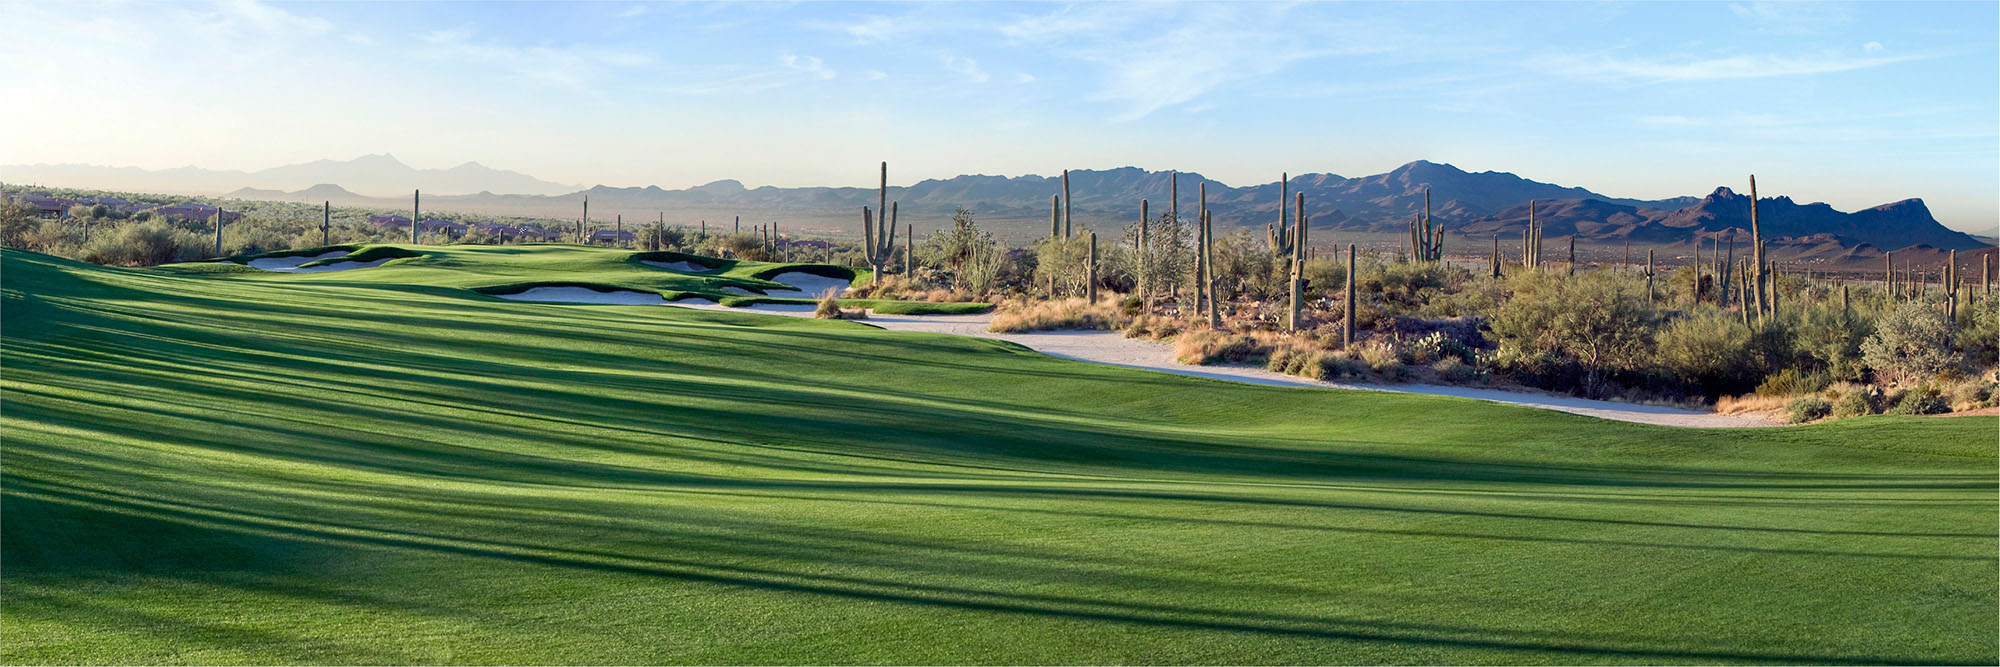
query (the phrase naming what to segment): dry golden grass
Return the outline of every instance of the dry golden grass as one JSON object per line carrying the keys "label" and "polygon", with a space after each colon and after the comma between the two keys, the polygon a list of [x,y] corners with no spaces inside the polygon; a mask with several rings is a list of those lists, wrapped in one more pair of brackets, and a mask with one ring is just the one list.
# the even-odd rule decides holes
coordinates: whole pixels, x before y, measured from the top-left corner
{"label": "dry golden grass", "polygon": [[989,331],[1000,333],[1058,330],[1114,330],[1124,328],[1131,318],[1119,312],[1116,300],[1104,298],[1093,304],[1080,297],[1061,300],[1021,302],[1009,302],[1000,307],[989,326]]}
{"label": "dry golden grass", "polygon": [[1725,396],[1718,399],[1716,405],[1717,414],[1730,415],[1773,413],[1783,410],[1796,396],[1773,396],[1753,394],[1747,394],[1740,396]]}

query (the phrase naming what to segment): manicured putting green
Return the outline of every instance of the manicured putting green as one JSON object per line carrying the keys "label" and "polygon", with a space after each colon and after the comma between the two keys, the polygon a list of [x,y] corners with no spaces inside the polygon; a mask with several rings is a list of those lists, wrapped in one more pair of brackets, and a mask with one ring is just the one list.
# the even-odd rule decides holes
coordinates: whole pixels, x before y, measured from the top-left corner
{"label": "manicured putting green", "polygon": [[517,304],[467,289],[542,281],[672,290],[690,278],[582,248],[437,249],[371,269],[311,274],[112,269],[5,251],[0,551],[0,662],[26,663],[1989,663],[1996,661],[1996,419],[1870,417],[1808,427],[1719,431],[1660,428],[1445,397],[1242,385],[1058,360],[1000,342],[878,330],[862,324],[659,307]]}

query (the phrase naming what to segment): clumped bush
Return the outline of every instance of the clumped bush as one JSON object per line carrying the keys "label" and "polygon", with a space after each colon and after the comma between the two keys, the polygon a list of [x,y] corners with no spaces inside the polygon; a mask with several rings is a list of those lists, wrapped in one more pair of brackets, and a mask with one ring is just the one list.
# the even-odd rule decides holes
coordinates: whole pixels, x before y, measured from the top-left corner
{"label": "clumped bush", "polygon": [[1898,400],[1884,413],[1896,415],[1919,415],[1942,414],[1950,411],[1950,407],[1946,400],[1935,388],[1925,385],[1904,391]]}
{"label": "clumped bush", "polygon": [[837,319],[854,320],[867,319],[866,309],[846,310],[839,308],[837,299],[838,291],[830,288],[821,294],[813,316],[822,319]]}
{"label": "clumped bush", "polygon": [[1823,398],[1816,395],[1802,397],[1791,401],[1786,407],[1789,423],[1797,424],[1817,420],[1825,417],[1832,413],[1832,405]]}
{"label": "clumped bush", "polygon": [[1710,400],[1723,395],[1743,393],[1752,386],[1759,371],[1753,351],[1753,338],[1750,329],[1733,316],[1719,309],[1703,308],[1691,316],[1675,320],[1658,335],[1655,354],[1658,365],[1694,388],[1695,392]]}
{"label": "clumped bush", "polygon": [[1906,382],[1924,381],[1960,367],[1965,357],[1954,347],[1954,329],[1933,306],[1920,302],[1910,302],[1897,307],[1878,321],[1875,332],[1861,344],[1862,358],[1882,379]]}
{"label": "clumped bush", "polygon": [[1836,418],[1848,418],[1873,414],[1877,413],[1880,409],[1881,395],[1878,389],[1870,386],[1854,386],[1842,392],[1832,404],[1832,415]]}
{"label": "clumped bush", "polygon": [[1996,402],[1996,394],[2000,394],[1994,382],[1981,378],[1976,378],[1961,382],[1954,386],[1951,393],[1951,404],[1955,410],[1972,410],[1994,406]]}
{"label": "clumped bush", "polygon": [[1452,384],[1464,384],[1478,379],[1479,373],[1476,368],[1454,357],[1442,359],[1431,366],[1439,381]]}
{"label": "clumped bush", "polygon": [[80,259],[92,263],[121,266],[148,266],[200,258],[206,253],[207,245],[197,242],[191,235],[159,222],[145,222],[119,226],[107,233],[97,234],[80,254]]}
{"label": "clumped bush", "polygon": [[1515,293],[1498,311],[1491,326],[1500,339],[1502,352],[1513,351],[1513,358],[1539,360],[1580,370],[1577,390],[1584,395],[1600,395],[1607,372],[1625,370],[1647,358],[1654,314],[1644,303],[1643,290],[1627,277],[1597,271],[1571,277],[1529,271],[1510,281]]}
{"label": "clumped bush", "polygon": [[1015,302],[1003,306],[994,316],[989,326],[989,331],[1002,333],[1053,330],[1113,330],[1123,328],[1130,319],[1122,314],[1115,299],[1105,299],[1093,304],[1082,298],[1073,298],[1056,301]]}
{"label": "clumped bush", "polygon": [[1216,330],[1196,330],[1181,334],[1175,341],[1175,358],[1181,363],[1199,365],[1246,362],[1257,356],[1261,356],[1258,342],[1248,335]]}

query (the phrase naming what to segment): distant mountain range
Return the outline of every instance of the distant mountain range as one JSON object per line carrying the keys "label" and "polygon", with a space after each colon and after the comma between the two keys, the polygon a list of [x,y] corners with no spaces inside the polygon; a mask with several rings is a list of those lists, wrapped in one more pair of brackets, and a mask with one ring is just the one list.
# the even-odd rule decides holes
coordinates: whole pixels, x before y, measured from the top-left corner
{"label": "distant mountain range", "polygon": [[[427,210],[575,218],[587,196],[594,220],[607,221],[620,214],[641,222],[662,214],[683,225],[702,219],[718,225],[739,215],[753,223],[781,220],[790,230],[858,228],[859,208],[876,203],[874,187],[748,187],[731,179],[683,189],[597,186],[580,191],[524,175],[469,164],[447,170],[415,170],[384,154],[343,162],[321,161],[249,173],[186,169],[144,173],[165,179],[198,173],[203,179],[238,178],[240,187],[226,196],[247,199],[312,202],[399,210],[408,207],[411,187],[424,188]],[[1644,200],[1611,197],[1584,189],[1534,181],[1504,172],[1467,172],[1449,164],[1415,161],[1383,174],[1351,178],[1325,173],[1290,175],[1288,192],[1303,193],[1316,230],[1400,232],[1424,209],[1427,188],[1433,217],[1454,234],[1475,239],[1519,239],[1532,200],[1547,237],[1601,242],[1678,243],[1703,235],[1737,235],[1747,244],[1749,199],[1724,186],[1707,195]],[[1868,247],[1891,250],[1921,245],[1939,249],[1973,249],[1990,244],[1939,224],[1919,198],[1848,213],[1822,203],[1800,204],[1781,196],[1762,198],[1758,209],[1766,237],[1825,255]],[[973,210],[986,225],[1018,240],[1046,233],[1051,195],[1061,193],[1061,177],[964,175],[889,188],[903,219],[923,231],[941,226],[959,206]],[[1155,214],[1169,210],[1170,173],[1126,168],[1070,171],[1071,208],[1078,223],[1104,231],[1119,229],[1137,217],[1140,199],[1148,199]],[[1277,181],[1233,187],[1194,173],[1178,175],[1181,216],[1191,218],[1205,187],[1209,207],[1219,227],[1261,229],[1278,218],[1280,187]],[[45,184],[92,188],[96,167],[0,167],[0,181],[21,183],[27,175]],[[360,195],[355,190],[398,193],[387,197]]]}
{"label": "distant mountain range", "polygon": [[387,154],[375,154],[344,161],[320,160],[248,172],[185,167],[160,170],[75,164],[0,165],[0,182],[171,193],[221,193],[243,188],[290,190],[334,182],[349,190],[387,196],[419,188],[437,194],[470,194],[484,192],[549,195],[573,192],[580,187],[546,181],[513,171],[493,169],[471,161],[448,169],[416,169]]}

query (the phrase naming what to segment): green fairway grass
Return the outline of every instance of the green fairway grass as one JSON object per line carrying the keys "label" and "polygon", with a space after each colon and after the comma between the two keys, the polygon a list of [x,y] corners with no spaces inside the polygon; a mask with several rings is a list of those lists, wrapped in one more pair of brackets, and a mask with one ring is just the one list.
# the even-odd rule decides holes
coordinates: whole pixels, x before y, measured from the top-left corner
{"label": "green fairway grass", "polygon": [[[515,303],[472,291],[546,282],[698,293],[712,282],[634,263],[629,252],[572,246],[430,248],[377,268],[310,275],[236,271],[214,265],[116,270],[6,249],[0,260],[0,499],[0,663],[1995,663],[1999,498],[1995,418],[1865,417],[1802,428],[1678,430],[1449,397],[1238,384],[1055,359],[1000,341],[879,330],[859,323],[659,307]],[[745,282],[767,268],[744,264],[721,273]]]}
{"label": "green fairway grass", "polygon": [[[673,301],[696,297],[735,307],[763,303],[815,304],[818,295],[801,293],[769,278],[792,271],[855,280],[867,276],[867,270],[825,264],[775,263],[703,258],[671,252],[637,252],[614,248],[565,244],[420,246],[413,249],[395,246],[348,244],[235,257],[226,262],[185,263],[162,266],[155,271],[184,275],[231,274],[240,279],[289,283],[354,282],[394,285],[420,285],[466,289],[488,294],[509,294],[540,286],[575,286],[655,292]],[[330,250],[346,250],[352,254],[307,262],[304,267],[396,257],[392,262],[378,267],[318,273],[290,273],[259,270],[241,264],[257,257],[315,256]],[[991,305],[980,303],[939,303],[845,298],[843,306],[896,314],[948,314],[984,312]],[[714,265],[717,270],[686,273],[644,264],[647,259],[665,262],[694,259]],[[747,296],[723,290],[733,286],[759,293]]]}

